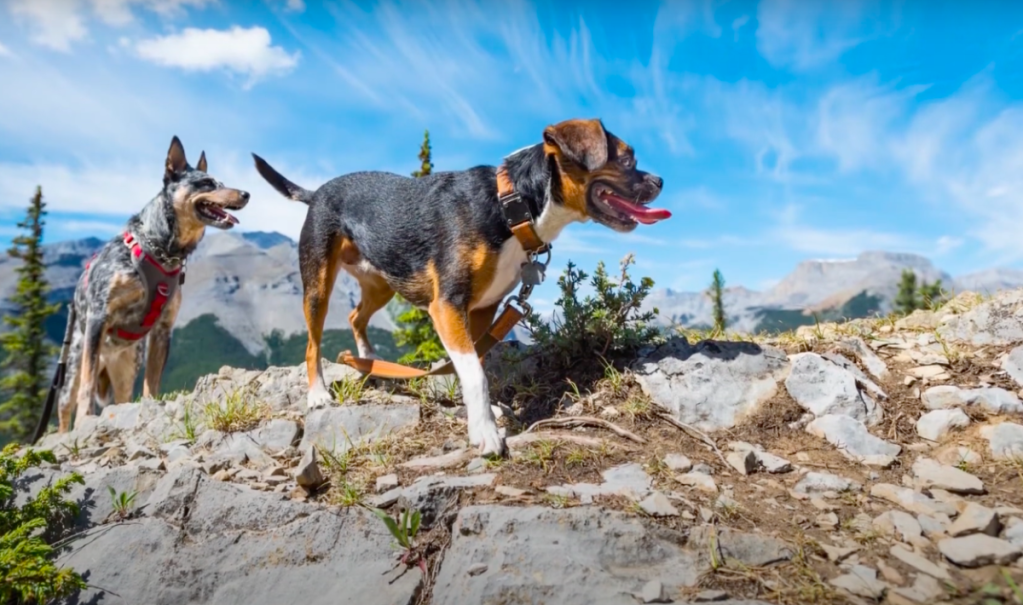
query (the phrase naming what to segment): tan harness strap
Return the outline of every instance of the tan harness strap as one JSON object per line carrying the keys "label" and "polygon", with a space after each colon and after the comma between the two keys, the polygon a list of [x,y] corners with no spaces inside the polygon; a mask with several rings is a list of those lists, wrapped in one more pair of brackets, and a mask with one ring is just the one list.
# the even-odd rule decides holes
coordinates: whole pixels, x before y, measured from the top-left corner
{"label": "tan harness strap", "polygon": [[[536,232],[532,215],[526,202],[515,192],[503,163],[497,170],[497,188],[499,201],[511,232],[530,256],[549,250],[549,246],[542,241]],[[388,361],[353,357],[350,351],[342,351],[337,358],[337,362],[347,365],[366,375],[388,379],[407,380],[429,376],[450,375],[456,370],[450,360],[431,370],[424,370]],[[530,310],[523,297],[511,297],[492,325],[474,344],[475,351],[481,362],[489,351],[506,337]],[[516,299],[525,310],[521,310],[510,303]]]}

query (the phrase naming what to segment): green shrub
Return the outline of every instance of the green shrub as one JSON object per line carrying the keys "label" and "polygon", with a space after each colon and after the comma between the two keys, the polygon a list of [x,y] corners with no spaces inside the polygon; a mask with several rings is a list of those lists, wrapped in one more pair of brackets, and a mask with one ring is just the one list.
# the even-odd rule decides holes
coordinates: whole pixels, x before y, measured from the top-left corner
{"label": "green shrub", "polygon": [[558,282],[561,293],[555,305],[561,308],[561,315],[549,322],[534,313],[526,320],[539,352],[550,367],[567,370],[581,363],[600,368],[600,359],[622,357],[632,354],[641,347],[659,341],[660,331],[653,323],[658,309],[646,312],[641,311],[642,304],[655,284],[651,278],[645,276],[636,285],[627,270],[635,262],[631,254],[620,262],[620,272],[617,281],[608,275],[602,261],[598,264],[589,283],[595,292],[580,299],[579,289],[590,277],[570,262]]}
{"label": "green shrub", "polygon": [[78,512],[76,503],[65,498],[74,484],[84,484],[83,478],[76,473],[60,478],[20,506],[15,505],[15,481],[28,470],[44,462],[55,463],[56,459],[51,451],[28,450],[18,458],[19,445],[9,444],[0,453],[0,576],[0,603],[11,605],[18,603],[44,603],[67,596],[85,588],[86,584],[79,574],[68,568],[58,568],[54,560],[56,553],[51,544],[65,533]]}

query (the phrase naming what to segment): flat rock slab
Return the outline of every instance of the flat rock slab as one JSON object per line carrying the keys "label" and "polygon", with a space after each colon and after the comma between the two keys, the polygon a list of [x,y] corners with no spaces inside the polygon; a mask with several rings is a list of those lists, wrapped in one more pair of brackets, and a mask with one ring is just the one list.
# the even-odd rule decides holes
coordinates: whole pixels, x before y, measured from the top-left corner
{"label": "flat rock slab", "polygon": [[901,446],[890,443],[871,434],[863,423],[847,415],[831,414],[816,419],[807,426],[807,432],[825,439],[849,458],[867,465],[885,467],[891,465],[895,458],[901,451]]}
{"label": "flat rock slab", "polygon": [[1000,460],[1013,459],[1023,461],[1023,425],[1007,422],[1003,422],[999,424],[981,427],[980,435],[989,442],[989,448],[993,457]]}
{"label": "flat rock slab", "polygon": [[1007,345],[1023,341],[1023,290],[1013,290],[998,294],[991,300],[984,302],[961,314],[951,317],[937,330],[939,335],[946,340],[954,342],[966,342],[975,346],[998,345]]}
{"label": "flat rock slab", "polygon": [[[542,507],[471,506],[460,510],[453,527],[452,541],[439,570],[432,594],[432,605],[463,605],[471,603],[544,603],[564,605],[634,605],[648,583],[658,581],[677,604],[679,589],[696,584],[699,574],[710,565],[706,553],[686,550],[684,534],[645,523],[636,517],[590,507],[559,510]],[[727,604],[760,605],[760,601],[721,601]]]}
{"label": "flat rock slab", "polygon": [[419,423],[420,409],[418,405],[405,404],[393,405],[349,405],[317,409],[308,413],[305,420],[305,430],[300,446],[301,450],[314,445],[336,453],[343,453],[355,444],[380,438]]}
{"label": "flat rock slab", "polygon": [[913,473],[922,487],[929,489],[936,488],[959,494],[982,494],[987,493],[982,480],[971,474],[954,467],[942,464],[932,459],[921,457],[916,460],[912,466]]}
{"label": "flat rock slab", "polygon": [[584,483],[548,487],[547,492],[561,496],[578,498],[582,504],[590,504],[594,497],[620,495],[631,497],[635,500],[641,500],[652,492],[652,479],[645,471],[642,465],[637,463],[628,463],[607,469],[600,474],[605,481],[599,485]]}
{"label": "flat rock slab", "polygon": [[925,407],[931,410],[937,410],[967,407],[975,407],[989,414],[1000,414],[1023,413],[1023,405],[1015,393],[998,387],[982,387],[966,389],[951,385],[937,385],[929,388],[922,393],[921,399]]}
{"label": "flat rock slab", "polygon": [[[155,505],[141,519],[96,528],[71,545],[71,550],[60,557],[59,562],[85,574],[91,587],[69,603],[106,602],[181,604],[245,603],[251,605],[274,605],[297,602],[306,605],[407,605],[421,581],[419,569],[389,571],[395,566],[392,539],[385,527],[373,514],[353,507],[336,513],[230,484],[215,482],[187,469],[165,476],[148,500]],[[109,587],[121,596],[105,595],[100,587]]]}
{"label": "flat rock slab", "polygon": [[964,537],[948,538],[938,542],[938,549],[944,557],[957,565],[969,568],[980,567],[986,565],[1008,565],[1017,560],[1021,555],[1020,548],[1007,541],[996,538],[983,534],[972,534]]}
{"label": "flat rock slab", "polygon": [[670,412],[677,419],[706,431],[730,428],[777,392],[778,382],[784,378],[790,366],[784,352],[778,349],[746,342],[730,342],[705,340],[692,345],[684,338],[674,338],[638,360],[633,367],[637,380],[645,393],[657,404]]}

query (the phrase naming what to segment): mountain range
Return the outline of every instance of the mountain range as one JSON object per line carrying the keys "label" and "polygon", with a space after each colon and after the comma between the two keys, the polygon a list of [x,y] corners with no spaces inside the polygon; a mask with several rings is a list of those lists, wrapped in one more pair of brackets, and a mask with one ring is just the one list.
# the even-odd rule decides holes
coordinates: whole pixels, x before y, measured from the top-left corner
{"label": "mountain range", "polygon": [[[276,232],[227,233],[210,233],[189,260],[175,338],[230,356],[235,364],[259,367],[273,362],[299,363],[304,353],[305,329],[296,242]],[[1023,286],[1023,270],[991,269],[952,278],[922,255],[869,250],[850,260],[806,260],[771,288],[758,292],[739,286],[725,289],[724,298],[730,328],[745,332],[786,329],[833,316],[855,317],[891,311],[902,271],[908,268],[930,284],[940,279],[946,290],[988,292]],[[83,265],[104,242],[93,237],[43,246],[52,301],[68,302]],[[661,323],[691,327],[711,325],[712,303],[705,293],[656,289],[645,302],[648,308],[657,307]],[[352,346],[347,316],[358,302],[358,284],[343,271],[337,280],[326,327],[337,347]],[[180,346],[173,348],[167,371],[182,388],[188,388],[201,373],[217,371],[227,361],[203,355],[210,351],[182,351]],[[393,306],[371,319],[372,340],[392,357],[399,353],[390,334],[396,327]],[[14,311],[8,299],[16,286],[16,260],[0,257],[0,315]],[[48,324],[48,333],[56,342],[62,337],[66,315],[63,311]],[[325,344],[325,356],[337,353]],[[528,336],[520,329],[515,335],[524,340]],[[186,364],[189,370],[175,369],[175,364]]]}

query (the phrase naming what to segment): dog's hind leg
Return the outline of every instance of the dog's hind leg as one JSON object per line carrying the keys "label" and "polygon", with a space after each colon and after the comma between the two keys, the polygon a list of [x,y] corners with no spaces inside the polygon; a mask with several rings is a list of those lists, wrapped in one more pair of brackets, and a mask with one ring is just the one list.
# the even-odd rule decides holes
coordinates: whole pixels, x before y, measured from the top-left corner
{"label": "dog's hind leg", "polygon": [[113,404],[120,404],[130,402],[135,379],[138,371],[137,351],[141,346],[141,342],[120,352],[108,363],[106,369],[113,389]]}
{"label": "dog's hind leg", "polygon": [[58,396],[57,408],[58,414],[58,433],[67,433],[71,427],[71,417],[74,406],[77,400],[77,395],[79,388],[80,367],[82,358],[81,352],[83,339],[81,331],[76,328],[72,338],[72,342],[69,353],[64,385]]}
{"label": "dog's hind leg", "polygon": [[349,314],[349,320],[360,358],[377,359],[373,345],[368,338],[367,329],[371,316],[385,306],[394,297],[394,291],[391,287],[382,277],[364,273],[357,276],[361,289],[360,301],[354,310]]}
{"label": "dog's hind leg", "polygon": [[462,388],[463,399],[466,406],[470,444],[479,448],[483,456],[503,454],[505,448],[505,444],[496,424],[496,419],[489,403],[489,391],[487,379],[483,368],[476,354],[470,324],[470,314],[443,298],[433,300],[429,307],[429,313],[438,334],[454,366]]}
{"label": "dog's hind leg", "polygon": [[100,367],[100,350],[105,324],[105,317],[95,313],[89,313],[86,318],[84,332],[82,339],[81,358],[78,375],[78,390],[76,399],[77,409],[75,419],[75,425],[92,412],[92,405],[96,392],[96,388]]}
{"label": "dog's hind leg", "polygon": [[[303,284],[303,306],[308,332],[307,348],[305,357],[308,379],[307,409],[327,406],[333,399],[323,376],[321,348],[323,329],[328,311],[330,298],[340,266],[340,258],[344,244],[335,245],[331,242],[324,242],[307,221],[299,247],[301,272]],[[312,232],[307,235],[306,229]]]}

